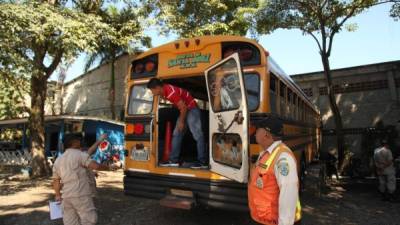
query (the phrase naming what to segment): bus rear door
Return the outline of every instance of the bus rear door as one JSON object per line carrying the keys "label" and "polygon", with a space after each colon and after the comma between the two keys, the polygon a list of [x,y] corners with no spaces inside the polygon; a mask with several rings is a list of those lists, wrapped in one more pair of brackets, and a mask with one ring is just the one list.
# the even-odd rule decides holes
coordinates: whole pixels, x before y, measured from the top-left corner
{"label": "bus rear door", "polygon": [[246,183],[248,179],[249,161],[248,155],[249,147],[248,126],[249,116],[245,89],[242,70],[240,63],[239,55],[236,53],[232,55],[208,68],[205,72],[210,108],[209,112],[210,114],[209,120],[210,126],[210,163],[211,171],[231,179],[242,183]]}

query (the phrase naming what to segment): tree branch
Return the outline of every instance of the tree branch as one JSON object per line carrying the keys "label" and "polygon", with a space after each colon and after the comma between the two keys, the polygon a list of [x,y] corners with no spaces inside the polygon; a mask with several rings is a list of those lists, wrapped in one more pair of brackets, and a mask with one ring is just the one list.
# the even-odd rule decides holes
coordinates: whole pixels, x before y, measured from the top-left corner
{"label": "tree branch", "polygon": [[334,34],[335,36],[336,32],[331,32],[330,36],[329,37],[329,42],[328,46],[327,55],[330,56],[333,42]]}
{"label": "tree branch", "polygon": [[[365,1],[366,0],[363,0],[360,4],[354,5],[353,6],[348,14],[344,17],[342,21],[335,26],[332,27],[331,32],[329,36],[329,45],[327,53],[329,57],[330,53],[331,54],[333,39],[333,38],[335,35],[340,29],[346,21],[352,17],[358,8],[362,8],[361,5],[363,5]],[[371,6],[373,6],[372,4]]]}
{"label": "tree branch", "polygon": [[384,1],[378,2],[374,4],[369,5],[371,6],[375,6],[388,3],[400,3],[400,0],[387,0],[389,1]]}
{"label": "tree branch", "polygon": [[[39,45],[40,44],[36,44],[37,47],[33,48],[32,49],[34,53],[33,62],[34,62],[34,66],[41,71],[45,71],[46,68],[43,63],[46,53],[46,51],[44,47]],[[34,44],[33,46],[35,46]]]}
{"label": "tree branch", "polygon": [[63,51],[61,50],[59,50],[54,57],[53,61],[50,65],[50,66],[45,69],[46,74],[46,78],[48,79],[58,66],[60,63],[63,55]]}
{"label": "tree branch", "polygon": [[320,43],[316,36],[311,32],[306,32],[312,36],[312,37],[316,42],[320,51],[321,52],[322,52],[322,48]]}

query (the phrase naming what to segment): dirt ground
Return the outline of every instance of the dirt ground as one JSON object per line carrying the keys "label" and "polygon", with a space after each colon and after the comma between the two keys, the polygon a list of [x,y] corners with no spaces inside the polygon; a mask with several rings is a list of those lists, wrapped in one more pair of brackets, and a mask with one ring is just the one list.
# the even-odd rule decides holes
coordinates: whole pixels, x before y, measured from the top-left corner
{"label": "dirt ground", "polygon": [[[100,225],[154,225],[158,224],[173,225],[180,225],[215,224],[221,225],[254,224],[249,217],[248,213],[241,213],[210,209],[197,208],[190,211],[180,210],[161,207],[157,201],[137,198],[124,195],[122,183],[123,171],[105,172],[98,177],[98,193],[95,201],[98,211]],[[340,184],[336,183],[324,194],[318,195],[315,188],[315,184],[308,182],[305,191],[302,195],[303,215],[302,225],[327,224],[343,225],[364,224],[389,225],[400,224],[400,204],[381,201],[376,191],[374,180],[343,180]],[[11,171],[3,168],[0,173],[0,224],[53,225],[62,224],[61,220],[51,221],[49,218],[48,201],[53,198],[53,192],[50,183],[50,179],[26,180],[12,180],[8,179],[17,171]]]}

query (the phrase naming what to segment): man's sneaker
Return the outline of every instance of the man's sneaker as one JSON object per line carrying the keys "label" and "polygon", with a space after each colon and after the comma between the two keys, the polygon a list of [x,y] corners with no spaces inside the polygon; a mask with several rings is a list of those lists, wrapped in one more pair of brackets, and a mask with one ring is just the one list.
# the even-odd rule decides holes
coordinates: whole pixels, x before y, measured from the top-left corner
{"label": "man's sneaker", "polygon": [[179,163],[176,162],[175,164],[175,162],[167,161],[168,162],[164,162],[160,163],[160,166],[163,167],[179,167]]}
{"label": "man's sneaker", "polygon": [[209,165],[208,164],[196,162],[197,163],[195,163],[189,168],[196,169],[208,169],[209,167]]}

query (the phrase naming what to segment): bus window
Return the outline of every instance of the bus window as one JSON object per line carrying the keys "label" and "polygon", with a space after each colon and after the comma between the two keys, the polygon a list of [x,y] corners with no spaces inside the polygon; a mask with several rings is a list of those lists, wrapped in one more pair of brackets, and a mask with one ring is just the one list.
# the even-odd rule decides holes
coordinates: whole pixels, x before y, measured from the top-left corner
{"label": "bus window", "polygon": [[131,90],[128,106],[128,113],[129,115],[142,114],[149,114],[152,110],[153,100],[153,96],[150,90],[146,88],[146,85],[135,85]]}
{"label": "bus window", "polygon": [[296,113],[296,120],[300,121],[300,109],[301,111],[300,106],[301,99],[297,96],[296,101],[296,110],[297,108]]}
{"label": "bus window", "polygon": [[291,118],[292,114],[292,107],[291,103],[292,101],[292,95],[293,93],[291,89],[287,88],[287,100],[286,104],[287,102],[286,109],[286,114],[288,118]]}
{"label": "bus window", "polygon": [[211,99],[211,104],[214,112],[219,112],[233,110],[237,109],[240,107],[242,99],[241,96],[241,91],[239,77],[239,73],[237,69],[235,60],[232,59],[224,63],[223,67],[218,67],[214,69],[209,72],[208,85],[212,95]]}
{"label": "bus window", "polygon": [[286,116],[286,104],[285,100],[286,92],[285,94],[286,89],[286,85],[281,82],[279,82],[280,84],[280,115],[284,117]]}
{"label": "bus window", "polygon": [[247,97],[248,109],[250,112],[258,109],[260,100],[259,95],[260,97],[260,78],[258,74],[245,74],[244,79],[245,88],[247,92]]}
{"label": "bus window", "polygon": [[277,105],[276,101],[277,95],[276,82],[277,80],[274,74],[270,73],[270,112],[273,113],[277,113]]}
{"label": "bus window", "polygon": [[309,109],[307,104],[305,104],[305,120],[308,124],[309,122]]}
{"label": "bus window", "polygon": [[296,108],[297,104],[297,96],[294,92],[292,98],[292,119],[295,120],[296,120],[297,110],[297,106]]}

